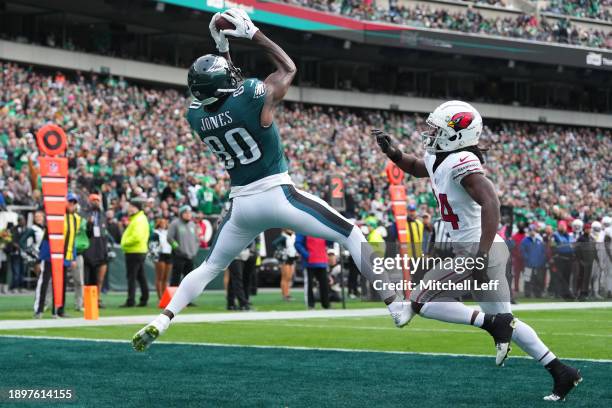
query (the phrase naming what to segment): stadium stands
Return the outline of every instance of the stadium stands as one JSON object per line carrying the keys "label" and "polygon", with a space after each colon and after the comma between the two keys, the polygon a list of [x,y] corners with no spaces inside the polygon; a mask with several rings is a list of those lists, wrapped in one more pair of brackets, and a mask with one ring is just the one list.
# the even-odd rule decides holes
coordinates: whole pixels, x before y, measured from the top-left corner
{"label": "stadium stands", "polygon": [[[517,10],[495,7],[496,10],[476,8],[466,2],[457,1],[433,2],[420,1],[412,2],[397,0],[390,1],[388,7],[377,3],[356,1],[342,2],[337,1],[323,2],[316,0],[284,0],[287,2],[343,15],[362,20],[382,21],[409,26],[448,30],[472,33],[585,46],[599,48],[612,48],[612,35],[608,26],[596,27],[561,18],[538,18],[536,14],[521,12]],[[548,9],[557,14],[580,16],[585,13],[584,8],[572,6],[563,7],[562,4],[576,2],[564,2],[551,2]],[[609,21],[609,10],[593,7],[588,10],[588,16]],[[596,8],[595,17],[591,15]]]}
{"label": "stadium stands", "polygon": [[[41,199],[36,191],[31,195],[19,195],[18,175],[33,170],[31,160],[37,152],[32,134],[41,123],[52,120],[64,126],[70,138],[71,188],[84,196],[95,189],[101,191],[118,216],[123,213],[126,197],[141,196],[149,199],[147,209],[150,216],[160,213],[168,216],[182,204],[194,199],[198,186],[207,185],[214,189],[219,201],[228,193],[228,179],[221,164],[191,132],[183,116],[189,100],[174,89],[163,90],[132,85],[122,80],[59,72],[53,75],[10,63],[2,63],[0,110],[0,171],[7,184],[0,187],[7,203],[35,204]],[[610,202],[605,180],[612,171],[608,156],[612,143],[611,131],[589,128],[572,128],[520,123],[489,123],[483,138],[489,147],[487,169],[498,185],[502,204],[514,205],[516,213],[529,219],[551,220],[586,214],[586,218],[610,212]],[[371,126],[381,126],[397,135],[407,151],[420,152],[419,131],[423,130],[423,115],[286,104],[280,111],[278,122],[290,161],[290,170],[297,185],[305,189],[322,195],[326,193],[326,177],[334,172],[344,175],[354,215],[361,218],[367,215],[375,195],[384,201],[386,184],[382,156],[367,154],[376,148],[369,134]],[[415,198],[422,211],[432,211],[436,202],[425,184],[408,180],[409,194]]]}
{"label": "stadium stands", "polygon": [[612,22],[612,14],[609,8],[612,4],[611,0],[581,0],[577,1],[557,0],[551,0],[542,10],[556,14],[565,15],[572,17],[588,18]]}

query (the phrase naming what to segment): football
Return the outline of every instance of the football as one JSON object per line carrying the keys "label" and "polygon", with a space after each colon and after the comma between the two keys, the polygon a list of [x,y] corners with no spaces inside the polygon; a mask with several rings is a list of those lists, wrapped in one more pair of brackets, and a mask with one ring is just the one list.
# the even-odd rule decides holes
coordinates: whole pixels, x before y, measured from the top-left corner
{"label": "football", "polygon": [[229,29],[235,29],[235,25],[229,21],[221,15],[217,19],[215,23],[215,26],[219,31]]}

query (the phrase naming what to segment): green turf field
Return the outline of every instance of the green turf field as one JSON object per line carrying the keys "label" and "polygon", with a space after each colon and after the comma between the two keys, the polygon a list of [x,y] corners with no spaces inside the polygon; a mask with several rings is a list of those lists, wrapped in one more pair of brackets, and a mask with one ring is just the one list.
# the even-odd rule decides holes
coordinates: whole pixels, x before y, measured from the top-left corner
{"label": "green turf field", "polygon": [[[395,329],[387,316],[376,317],[322,318],[201,323],[176,323],[147,353],[135,353],[128,341],[140,325],[10,330],[0,330],[0,390],[10,387],[68,387],[75,390],[78,399],[64,406],[129,407],[362,407],[410,406],[429,407],[451,406],[480,407],[546,406],[539,399],[551,389],[551,381],[545,370],[515,347],[505,368],[494,367],[492,340],[480,330],[473,327],[447,324],[417,317],[403,330]],[[560,357],[582,359],[571,363],[581,368],[585,380],[568,399],[567,407],[612,406],[612,308],[559,311],[520,311],[515,314],[536,329],[546,344]],[[302,302],[280,303],[276,293],[262,293],[253,299],[259,310],[303,310]],[[197,306],[187,312],[223,311],[224,301],[221,293],[207,293],[198,299]],[[159,313],[155,308],[116,309],[123,299],[119,294],[107,297],[110,308],[101,312],[107,315]],[[0,297],[0,321],[6,311],[14,318],[25,312],[26,302],[17,306]],[[35,336],[91,339],[95,341],[39,338],[18,338],[9,336]],[[348,307],[381,306],[377,303],[352,301]],[[446,356],[439,353],[456,353],[464,356]],[[44,406],[62,406],[55,402]],[[28,406],[21,402],[14,407]]]}
{"label": "green turf field", "polygon": [[[353,318],[322,318],[202,323],[176,323],[159,341],[213,343],[240,345],[286,346],[322,348],[340,348],[388,351],[437,352],[490,355],[493,351],[491,339],[479,329],[470,326],[454,325],[416,317],[405,329],[397,330],[387,316]],[[550,311],[529,311],[519,312],[515,315],[535,328],[544,342],[559,355],[566,357],[596,359],[612,359],[612,309],[592,309],[588,310]],[[64,328],[0,330],[0,335],[18,335],[68,337],[100,339],[129,340],[141,326],[125,325]],[[524,355],[520,349],[514,348],[512,355]]]}
{"label": "green turf field", "polygon": [[[272,292],[268,290],[260,292],[251,298],[255,311],[284,311],[305,310],[303,289],[295,289],[290,292],[294,299],[290,302],[281,301],[280,291]],[[119,308],[125,301],[125,293],[112,292],[101,295],[107,308],[100,310],[100,317],[156,314],[160,312],[157,306],[158,301],[155,295],[153,294],[148,307]],[[32,318],[33,310],[34,294],[32,292],[25,294],[5,296],[0,296],[0,320],[25,319]],[[226,312],[225,292],[216,290],[203,292],[194,302],[196,306],[187,308],[180,313],[205,313]],[[383,303],[372,301],[363,301],[359,299],[347,299],[346,304],[348,309],[361,308],[380,308]],[[69,291],[66,295],[66,313],[71,317],[81,317],[82,313],[73,311],[74,300],[73,293]],[[555,299],[529,299],[529,302],[551,302]],[[332,308],[341,308],[341,303],[333,302]],[[50,318],[52,313],[48,310],[42,318]],[[316,308],[320,308],[318,302]]]}
{"label": "green turf field", "polygon": [[[145,353],[134,353],[128,343],[115,343],[57,340],[32,340],[0,338],[0,362],[10,369],[0,371],[3,388],[18,387],[63,387],[73,389],[77,400],[68,404],[47,403],[43,406],[126,407],[402,407],[518,407],[551,406],[540,399],[550,387],[549,375],[534,362],[526,359],[513,359],[504,368],[497,368],[488,358],[350,352],[180,345],[160,345]],[[612,405],[609,385],[611,364],[579,361],[574,363],[581,368],[585,380],[573,394],[567,405],[573,407],[604,407]],[[41,403],[14,403],[14,407],[37,406]]]}

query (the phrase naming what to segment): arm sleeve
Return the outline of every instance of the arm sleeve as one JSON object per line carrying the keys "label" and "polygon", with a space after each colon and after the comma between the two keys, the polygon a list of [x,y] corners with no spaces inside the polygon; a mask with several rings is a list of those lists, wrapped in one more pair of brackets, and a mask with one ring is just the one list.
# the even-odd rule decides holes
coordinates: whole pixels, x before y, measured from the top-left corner
{"label": "arm sleeve", "polygon": [[120,246],[123,248],[131,244],[133,240],[132,238],[133,232],[132,232],[134,228],[133,222],[131,222],[127,227],[124,232],[121,238]]}
{"label": "arm sleeve", "polygon": [[148,242],[150,232],[149,231],[149,225],[145,218],[141,218],[139,217],[135,226],[135,234],[134,240],[136,241],[145,237],[146,237],[146,241]]}
{"label": "arm sleeve", "polygon": [[176,224],[177,223],[173,222],[169,225],[167,236],[167,240],[170,245],[174,247],[172,244],[177,241],[176,238],[176,233],[177,229]]}
{"label": "arm sleeve", "polygon": [[22,233],[19,239],[19,246],[21,249],[25,249],[27,246],[27,242],[28,238],[33,236],[34,234],[33,230],[32,229],[28,229],[23,233]]}
{"label": "arm sleeve", "polygon": [[304,260],[307,260],[309,255],[307,250],[305,246],[305,236],[300,234],[299,234],[297,235],[296,236],[296,240],[294,245],[296,249],[300,254]]}
{"label": "arm sleeve", "polygon": [[525,239],[521,240],[520,249],[521,254],[524,259],[527,258],[527,240]]}

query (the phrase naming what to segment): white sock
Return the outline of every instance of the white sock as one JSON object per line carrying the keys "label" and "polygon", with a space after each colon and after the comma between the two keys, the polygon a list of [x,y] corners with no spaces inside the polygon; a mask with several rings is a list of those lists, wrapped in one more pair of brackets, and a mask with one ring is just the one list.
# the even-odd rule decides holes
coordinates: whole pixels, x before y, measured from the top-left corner
{"label": "white sock", "polygon": [[438,301],[434,302],[429,302],[424,304],[419,313],[422,316],[428,318],[451,323],[455,323],[468,325],[472,325],[472,318],[475,312],[484,315],[483,313],[474,310],[457,301]]}
{"label": "white sock", "polygon": [[516,324],[512,337],[513,341],[524,351],[544,366],[556,358],[556,357],[539,338],[535,331],[527,324],[515,318]]}
{"label": "white sock", "polygon": [[475,311],[477,314],[475,318],[473,318],[474,320],[472,324],[477,327],[482,327],[482,326],[484,322],[485,312]]}
{"label": "white sock", "polygon": [[210,265],[204,262],[202,264],[191,272],[187,274],[180,284],[166,309],[172,312],[175,316],[193,300],[201,294],[208,283],[213,280],[220,270],[216,274]]}
{"label": "white sock", "polygon": [[162,333],[169,327],[170,323],[170,319],[167,315],[163,314],[161,314],[151,323],[160,331],[158,332]]}
{"label": "white sock", "polygon": [[[390,281],[388,274],[385,272],[378,274],[374,272],[372,262],[366,260],[372,260],[376,256],[372,248],[358,228],[354,226],[351,231],[349,237],[340,243],[348,249],[354,262],[362,276],[366,278],[371,285],[376,281],[380,281],[380,287],[387,288]],[[380,297],[383,301],[396,296],[396,292],[388,289],[377,290]]]}

